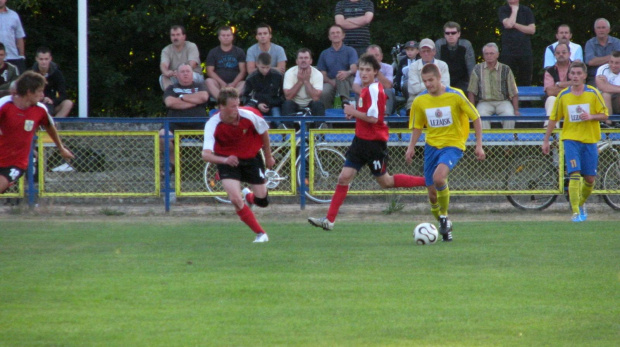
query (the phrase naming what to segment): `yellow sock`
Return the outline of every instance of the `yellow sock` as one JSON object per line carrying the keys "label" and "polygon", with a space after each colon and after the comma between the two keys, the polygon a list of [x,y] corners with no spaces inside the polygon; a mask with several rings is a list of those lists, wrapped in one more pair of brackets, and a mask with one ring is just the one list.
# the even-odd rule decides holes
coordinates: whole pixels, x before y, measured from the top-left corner
{"label": "yellow sock", "polygon": [[431,212],[437,221],[438,219],[439,221],[440,211],[440,207],[439,203],[434,203],[436,204],[430,203],[431,205]]}
{"label": "yellow sock", "polygon": [[581,195],[579,205],[580,206],[584,205],[585,202],[591,194],[594,186],[594,183],[590,184],[591,183],[587,183],[585,180],[582,182],[581,189]]}
{"label": "yellow sock", "polygon": [[579,205],[581,198],[580,199],[581,185],[581,179],[580,174],[574,173],[570,175],[569,186],[569,200],[573,213],[579,213]]}
{"label": "yellow sock", "polygon": [[446,184],[445,186],[437,189],[437,199],[440,206],[440,215],[448,216],[448,210],[450,197],[450,193],[448,185]]}

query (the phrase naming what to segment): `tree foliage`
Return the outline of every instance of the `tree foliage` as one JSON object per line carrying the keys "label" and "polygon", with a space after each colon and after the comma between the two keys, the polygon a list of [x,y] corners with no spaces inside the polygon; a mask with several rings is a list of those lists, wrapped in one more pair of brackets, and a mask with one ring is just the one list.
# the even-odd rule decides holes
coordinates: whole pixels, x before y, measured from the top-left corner
{"label": "tree foliage", "polygon": [[[285,48],[291,67],[297,48],[308,47],[314,52],[315,64],[320,52],[329,46],[326,29],[333,21],[336,0],[304,0],[288,1],[266,0],[205,0],[201,1],[179,0],[137,0],[129,1],[91,0],[88,5],[89,71],[89,94],[90,116],[157,116],[163,114],[164,108],[158,83],[160,54],[163,47],[169,43],[169,27],[179,23],[186,27],[188,40],[197,43],[203,62],[208,51],[219,44],[215,32],[220,25],[229,25],[235,28],[237,37],[236,45],[246,49],[255,42],[254,31],[257,24],[265,22],[271,25],[274,31],[274,41]],[[391,62],[389,52],[395,43],[428,37],[434,40],[442,36],[443,24],[449,20],[457,21],[462,27],[462,37],[470,40],[479,56],[481,47],[488,42],[500,42],[497,9],[503,2],[494,0],[375,0],[375,17],[371,26],[372,40],[384,49],[384,61]],[[77,2],[73,0],[28,0],[24,1],[9,1],[8,6],[19,13],[27,34],[26,42],[28,63],[34,63],[34,53],[39,45],[46,45],[52,49],[54,59],[64,72],[72,96],[76,99],[78,62],[77,23]],[[596,18],[604,17],[612,21],[612,35],[617,37],[620,27],[614,25],[614,19],[620,18],[620,4],[603,0],[525,0],[520,2],[531,7],[536,19],[537,31],[532,40],[535,57],[535,84],[542,79],[542,58],[545,47],[555,40],[555,30],[560,23],[570,24],[573,32],[573,41],[582,45],[593,36],[593,23]]]}

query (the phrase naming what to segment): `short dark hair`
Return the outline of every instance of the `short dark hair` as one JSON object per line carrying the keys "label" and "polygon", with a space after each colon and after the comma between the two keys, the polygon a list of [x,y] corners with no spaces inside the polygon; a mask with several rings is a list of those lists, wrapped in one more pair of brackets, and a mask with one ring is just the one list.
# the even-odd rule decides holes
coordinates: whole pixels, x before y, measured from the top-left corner
{"label": "short dark hair", "polygon": [[297,57],[298,57],[300,53],[308,53],[310,54],[310,58],[312,58],[312,54],[311,49],[303,47],[305,48],[301,48],[297,51],[296,56]]}
{"label": "short dark hair", "polygon": [[587,68],[587,65],[581,61],[575,61],[571,63],[568,70],[568,73],[570,73],[573,68],[581,68],[586,74],[588,70]]}
{"label": "short dark hair", "polygon": [[271,33],[272,35],[272,30],[271,26],[265,23],[259,23],[256,27],[256,34],[258,34],[258,29],[263,28],[267,28],[270,35]]}
{"label": "short dark hair", "polygon": [[374,55],[367,53],[363,53],[360,57],[358,61],[358,66],[363,65],[361,64],[371,65],[374,71],[378,71],[382,68],[380,64],[374,56]]}
{"label": "short dark hair", "polygon": [[266,52],[261,52],[257,57],[256,62],[264,65],[271,65],[272,58],[270,54]]}
{"label": "short dark hair", "polygon": [[435,64],[429,63],[430,64],[425,64],[421,71],[421,74],[427,74],[431,73],[435,75],[436,77],[440,78],[441,76],[439,69]]}
{"label": "short dark hair", "polygon": [[4,44],[0,42],[0,50],[5,51],[6,53],[6,49]]}
{"label": "short dark hair", "polygon": [[561,45],[567,46],[566,47],[567,49],[570,54],[570,45],[568,44],[562,43],[558,43],[558,45],[556,45],[555,49],[557,52],[557,48]]}
{"label": "short dark hair", "polygon": [[459,32],[461,31],[461,26],[456,22],[453,21],[449,21],[445,23],[443,27],[444,31],[447,28],[456,28],[458,33]]}
{"label": "short dark hair", "polygon": [[230,87],[226,87],[221,89],[219,94],[217,100],[218,105],[222,106],[226,105],[229,99],[239,99],[239,93],[236,88]]}
{"label": "short dark hair", "polygon": [[25,96],[29,92],[34,93],[39,89],[44,87],[47,83],[45,78],[40,74],[33,71],[26,71],[15,81],[16,85],[16,93],[21,96]]}
{"label": "short dark hair", "polygon": [[613,51],[611,54],[612,57],[616,58],[620,58],[620,51],[616,50],[617,51]]}
{"label": "short dark hair", "polygon": [[186,30],[184,26],[180,25],[173,25],[172,27],[171,25],[170,31],[175,30],[176,30],[180,29],[183,35],[186,35]]}
{"label": "short dark hair", "polygon": [[234,34],[232,27],[228,26],[223,26],[219,27],[217,31],[217,35],[219,36],[222,31],[230,31]]}
{"label": "short dark hair", "polygon": [[47,54],[47,53],[51,54],[51,51],[49,47],[44,46],[40,46],[36,51],[35,57],[36,56],[38,56],[40,54]]}
{"label": "short dark hair", "polygon": [[330,30],[331,32],[331,28],[335,27],[340,28],[343,34],[345,33],[345,31],[343,27],[341,25],[337,24],[333,24],[329,26],[328,31],[328,35]]}

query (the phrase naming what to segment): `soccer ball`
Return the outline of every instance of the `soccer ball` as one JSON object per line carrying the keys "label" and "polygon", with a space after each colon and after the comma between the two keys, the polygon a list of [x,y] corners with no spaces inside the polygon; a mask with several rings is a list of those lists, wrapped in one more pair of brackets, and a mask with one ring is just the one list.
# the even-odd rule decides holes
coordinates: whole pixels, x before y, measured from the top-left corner
{"label": "soccer ball", "polygon": [[421,245],[428,245],[436,243],[439,237],[438,231],[434,224],[428,223],[421,223],[414,228],[413,235],[416,244]]}

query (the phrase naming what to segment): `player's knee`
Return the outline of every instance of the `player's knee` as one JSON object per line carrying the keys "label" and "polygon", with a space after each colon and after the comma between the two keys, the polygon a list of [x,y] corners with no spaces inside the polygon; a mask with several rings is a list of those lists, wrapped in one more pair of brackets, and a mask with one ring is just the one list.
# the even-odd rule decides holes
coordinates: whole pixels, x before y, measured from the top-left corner
{"label": "player's knee", "polygon": [[268,206],[269,204],[269,200],[268,196],[261,198],[255,196],[254,199],[254,201],[255,205],[256,205],[263,208]]}

